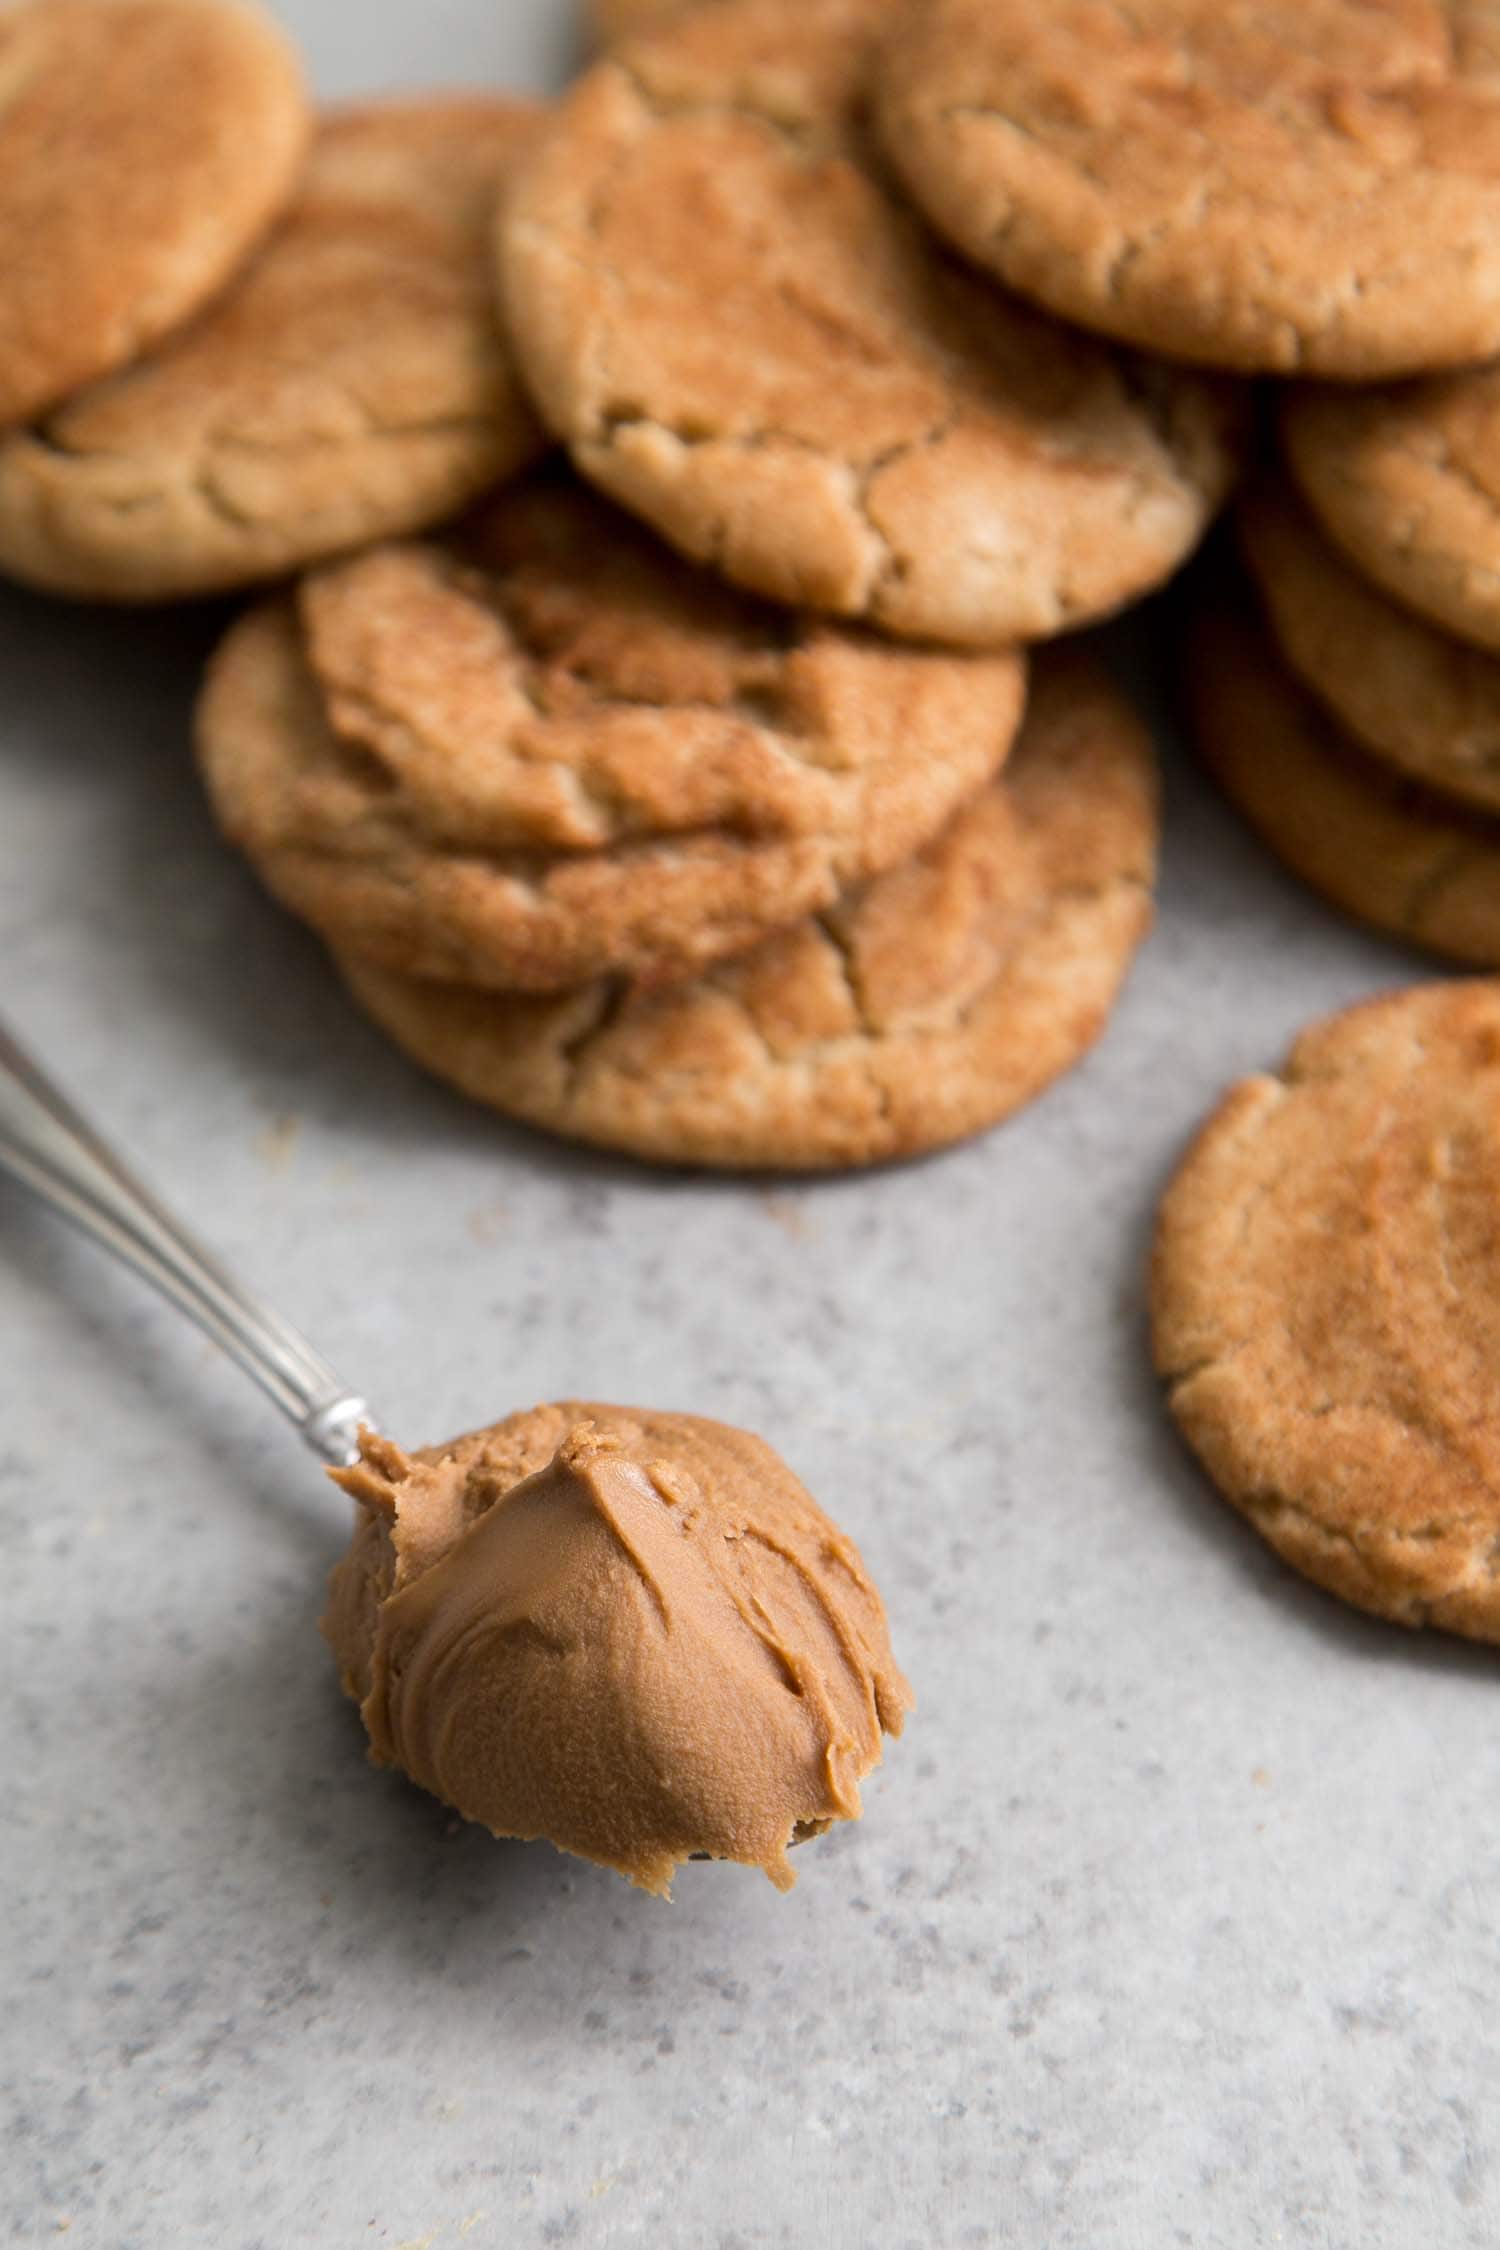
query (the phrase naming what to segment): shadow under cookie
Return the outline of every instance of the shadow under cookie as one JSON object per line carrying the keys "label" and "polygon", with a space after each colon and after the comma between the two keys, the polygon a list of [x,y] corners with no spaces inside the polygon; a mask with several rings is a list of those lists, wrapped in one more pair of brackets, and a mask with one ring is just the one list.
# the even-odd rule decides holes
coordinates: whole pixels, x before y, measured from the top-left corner
{"label": "shadow under cookie", "polygon": [[832,1170],[918,1154],[978,1133],[1020,1108],[1081,1058],[1102,1031],[1135,952],[1151,924],[1158,786],[1150,741],[1128,706],[1076,650],[1042,660],[1027,721],[1009,767],[916,859],[874,880],[848,901],[686,985],[651,991],[608,980],[547,1000],[428,984],[384,971],[344,952],[339,963],[358,1002],[418,1062],[471,1096],[523,1121],[654,1161],[729,1169]]}

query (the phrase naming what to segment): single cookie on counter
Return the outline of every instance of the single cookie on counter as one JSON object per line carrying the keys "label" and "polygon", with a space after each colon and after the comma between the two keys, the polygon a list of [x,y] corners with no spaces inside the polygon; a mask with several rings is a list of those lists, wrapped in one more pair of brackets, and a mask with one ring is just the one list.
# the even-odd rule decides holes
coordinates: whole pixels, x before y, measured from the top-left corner
{"label": "single cookie on counter", "polygon": [[298,202],[242,276],[199,320],[120,374],[71,398],[38,426],[0,441],[0,570],[51,592],[127,601],[157,600],[242,586],[375,539],[417,531],[450,516],[544,451],[547,441],[520,389],[495,307],[490,239],[498,193],[539,112],[523,103],[479,97],[374,104],[332,114],[321,126]]}
{"label": "single cookie on counter", "polygon": [[741,584],[782,600],[868,620],[895,634],[983,646],[1046,636],[1119,608],[1166,580],[1199,540],[1233,478],[1243,407],[1235,388],[1122,355],[1028,309],[952,262],[888,188],[864,131],[862,93],[873,21],[869,0],[715,0],[605,58],[569,93],[518,179],[501,232],[501,267],[523,364],[542,411],[584,472],[683,549]]}
{"label": "single cookie on counter", "polygon": [[770,609],[701,574],[569,477],[544,475],[488,504],[458,547],[391,545],[310,575],[295,596],[258,609],[234,628],[210,669],[198,716],[201,763],[218,819],[280,899],[342,950],[398,973],[533,990],[573,986],[597,974],[680,975],[832,903],[844,887],[918,850],[1004,762],[1021,718],[1026,669],[1019,655],[895,647],[859,630]]}
{"label": "single cookie on counter", "polygon": [[1486,966],[1500,966],[1500,821],[1410,781],[1364,755],[1339,731],[1280,661],[1264,626],[1251,615],[1249,589],[1222,585],[1202,600],[1191,633],[1186,692],[1199,755],[1236,807],[1290,869],[1344,910],[1378,928],[1448,956]]}
{"label": "single cookie on counter", "polygon": [[416,1061],[471,1096],[519,1120],[650,1160],[727,1169],[831,1170],[915,1155],[978,1133],[1019,1109],[1082,1058],[1100,1034],[1151,919],[1158,815],[1155,761],[1142,724],[1086,656],[1071,648],[1041,657],[1022,737],[1006,770],[915,860],[875,879],[853,898],[689,984],[654,992],[607,981],[549,1001],[425,984],[345,956],[340,964],[357,1000]]}
{"label": "single cookie on counter", "polygon": [[1281,432],[1293,476],[1329,535],[1361,571],[1403,604],[1463,639],[1500,653],[1500,367],[1485,367],[1404,384],[1357,389],[1308,386],[1289,389],[1282,400]]}
{"label": "single cookie on counter", "polygon": [[1237,506],[1238,541],[1281,656],[1329,714],[1363,749],[1404,774],[1485,811],[1500,812],[1500,660],[1401,608],[1349,566],[1287,483],[1267,481],[1244,495]]}
{"label": "single cookie on counter", "polygon": [[1156,1356],[1175,1418],[1218,1487],[1292,1566],[1355,1606],[1410,1626],[1432,1624],[1485,1641],[1500,1640],[1500,1428],[1494,1381],[1500,1354],[1500,983],[1486,979],[1422,986],[1354,1007],[1304,1032],[1279,1075],[1253,1077],[1234,1088],[1199,1136],[1164,1200],[1151,1281]]}
{"label": "single cookie on counter", "polygon": [[1500,41],[1491,7],[1466,0],[1299,0],[1299,5],[1227,6],[1224,0],[1046,0],[913,0],[892,14],[878,69],[877,113],[885,145],[910,189],[940,231],[982,266],[1061,316],[1142,347],[1219,368],[1369,379],[1473,362],[1500,350]]}
{"label": "single cookie on counter", "polygon": [[271,16],[241,0],[23,0],[0,11],[0,428],[23,422],[136,356],[197,310],[226,283],[294,191],[311,124],[298,58]]}
{"label": "single cookie on counter", "polygon": [[487,1430],[411,1455],[366,1431],[360,1463],[332,1475],[361,1505],[350,1550],[332,1574],[325,1625],[347,1693],[360,1705],[373,1755],[500,1836],[548,1840],[665,1897],[683,1860],[707,1856],[760,1867],[781,1891],[794,1883],[788,1848],[861,1813],[859,1786],[911,1709],[911,1690],[894,1662],[883,1604],[855,1548],[768,1445],[749,1433],[695,1416],[565,1403],[514,1414]]}

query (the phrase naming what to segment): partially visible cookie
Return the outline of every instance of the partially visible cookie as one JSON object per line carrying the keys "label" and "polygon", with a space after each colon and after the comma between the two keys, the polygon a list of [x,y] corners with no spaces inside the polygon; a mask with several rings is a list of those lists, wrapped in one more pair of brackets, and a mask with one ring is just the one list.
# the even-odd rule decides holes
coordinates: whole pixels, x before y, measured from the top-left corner
{"label": "partially visible cookie", "polygon": [[1100,1034],[1150,920],[1157,826],[1155,761],[1142,725],[1086,658],[1071,650],[1041,659],[1026,724],[1010,765],[919,858],[877,878],[851,899],[687,985],[650,993],[607,982],[545,1001],[418,983],[345,956],[340,964],[358,1001],[422,1066],[511,1117],[654,1161],[738,1169],[835,1169],[919,1154],[984,1130],[1021,1107],[1080,1059]]}
{"label": "partially visible cookie", "polygon": [[913,0],[893,13],[879,71],[878,114],[885,142],[906,183],[938,228],[972,258],[1059,315],[1138,345],[1216,367],[1367,379],[1471,362],[1500,350],[1500,26],[1492,0],[1308,0],[1239,6],[1216,0]]}
{"label": "partially visible cookie", "polygon": [[1364,748],[1405,774],[1484,810],[1500,812],[1500,661],[1402,609],[1348,565],[1289,487],[1267,482],[1243,496],[1237,512],[1239,540],[1281,655],[1336,722]]}
{"label": "partially visible cookie", "polygon": [[1355,390],[1308,386],[1287,391],[1282,404],[1282,431],[1288,460],[1299,485],[1326,530],[1363,573],[1396,599],[1463,639],[1500,652],[1500,367],[1486,367],[1411,383]]}
{"label": "partially visible cookie", "polygon": [[603,42],[612,42],[656,26],[693,5],[707,4],[707,0],[589,0],[588,15],[595,36]]}
{"label": "partially visible cookie", "polygon": [[271,17],[241,0],[25,0],[0,10],[0,428],[22,422],[135,356],[200,307],[227,280],[292,193],[308,137],[309,118],[298,60]]}
{"label": "partially visible cookie", "polygon": [[421,529],[452,514],[542,451],[546,438],[521,392],[495,308],[490,239],[500,187],[539,114],[523,103],[478,97],[373,105],[334,114],[321,127],[296,205],[245,273],[200,319],[113,378],[72,397],[37,427],[0,442],[0,569],[47,590],[94,598],[152,600],[225,589],[277,575],[357,544]]}
{"label": "partially visible cookie", "polygon": [[341,948],[403,973],[534,990],[571,986],[599,973],[680,974],[833,902],[842,888],[916,851],[1004,761],[1019,723],[1026,673],[1020,656],[892,647],[856,630],[770,610],[696,571],[571,480],[541,478],[494,501],[469,528],[463,548],[388,546],[309,576],[294,598],[259,609],[234,629],[210,670],[198,726],[203,769],[220,821],[281,899]]}
{"label": "partially visible cookie", "polygon": [[1204,763],[1271,849],[1297,874],[1348,912],[1392,934],[1481,965],[1500,965],[1500,822],[1438,796],[1363,757],[1338,731],[1279,661],[1264,628],[1223,597],[1204,606],[1193,629],[1187,685],[1197,745]]}
{"label": "partially visible cookie", "polygon": [[1122,606],[1167,578],[1199,539],[1230,483],[1239,431],[1238,395],[1183,372],[1126,358],[1021,306],[950,262],[887,186],[863,128],[862,95],[873,18],[868,0],[718,0],[607,56],[568,95],[518,181],[501,234],[501,264],[523,364],[542,411],[584,472],[683,549],[748,588],[911,635],[981,646],[1048,635]]}
{"label": "partially visible cookie", "polygon": [[1279,1076],[1256,1076],[1234,1088],[1198,1138],[1163,1203],[1153,1267],[1154,1350],[1176,1420],[1223,1493],[1294,1567],[1353,1605],[1410,1626],[1433,1624],[1484,1641],[1500,1640],[1500,1421],[1494,1374],[1500,1359],[1500,985],[1489,979],[1423,986],[1355,1007],[1304,1032]]}

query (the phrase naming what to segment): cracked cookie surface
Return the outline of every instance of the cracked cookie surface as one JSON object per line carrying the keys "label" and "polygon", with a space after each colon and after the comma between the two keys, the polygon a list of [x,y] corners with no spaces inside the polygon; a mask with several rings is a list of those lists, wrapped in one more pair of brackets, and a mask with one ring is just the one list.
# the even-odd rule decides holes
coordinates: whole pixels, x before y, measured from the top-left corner
{"label": "cracked cookie surface", "polygon": [[1368,379],[1472,362],[1500,350],[1500,6],[1491,0],[1266,0],[1252,8],[1195,0],[912,0],[883,41],[877,110],[885,144],[909,186],[938,228],[975,260],[1061,315],[1125,340],[1217,367]]}
{"label": "cracked cookie surface", "polygon": [[1446,955],[1484,966],[1500,966],[1500,819],[1465,807],[1393,772],[1357,751],[1280,662],[1264,627],[1249,615],[1249,593],[1217,589],[1195,619],[1187,677],[1188,699],[1199,756],[1240,812],[1287,867],[1345,911],[1378,928]]}
{"label": "cracked cookie surface", "polygon": [[1488,979],[1426,985],[1355,1007],[1304,1032],[1279,1076],[1254,1076],[1234,1088],[1201,1133],[1165,1197],[1155,1247],[1152,1288],[1155,1356],[1176,1420],[1220,1489],[1289,1563],[1351,1604],[1408,1625],[1434,1624],[1483,1640],[1500,1640],[1500,1422],[1493,1383],[1500,1338],[1500,985]]}
{"label": "cracked cookie surface", "polygon": [[497,195],[539,112],[521,103],[477,98],[371,105],[334,113],[322,124],[296,204],[245,273],[204,317],[121,374],[70,399],[38,427],[0,442],[0,569],[53,592],[141,601],[216,591],[267,578],[370,540],[417,531],[452,514],[541,453],[547,441],[522,393],[495,308],[490,238]]}
{"label": "cracked cookie surface", "polygon": [[0,11],[0,429],[23,421],[130,359],[192,313],[225,283],[294,190],[310,124],[297,56],[269,16],[238,0],[28,0]]}
{"label": "cracked cookie surface", "polygon": [[542,476],[488,503],[456,547],[394,544],[308,575],[292,599],[263,606],[234,628],[209,671],[198,724],[202,767],[220,821],[280,898],[340,947],[409,974],[531,990],[559,989],[611,971],[642,978],[689,971],[831,903],[845,886],[916,851],[1005,760],[1021,717],[1026,667],[1018,654],[899,648],[857,629],[773,610],[700,573],[570,478]]}
{"label": "cracked cookie surface", "polygon": [[1057,650],[1039,658],[1027,720],[1009,767],[924,852],[832,909],[689,984],[651,994],[605,982],[544,1002],[421,984],[346,958],[340,964],[358,1000],[413,1058],[466,1093],[521,1120],[652,1160],[729,1169],[834,1169],[914,1155],[987,1129],[1031,1100],[1082,1057],[1102,1031],[1133,956],[1151,924],[1157,823],[1156,771],[1149,741],[1135,715],[1081,652]]}
{"label": "cracked cookie surface", "polygon": [[1359,745],[1390,766],[1485,811],[1500,812],[1500,659],[1445,633],[1394,602],[1347,564],[1288,485],[1265,483],[1243,496],[1237,510],[1238,541],[1281,656],[1332,717]]}
{"label": "cracked cookie surface", "polygon": [[1399,601],[1460,637],[1500,653],[1500,368],[1485,368],[1361,391],[1307,387],[1288,392],[1282,404],[1282,433],[1292,474],[1328,533],[1362,571]]}
{"label": "cracked cookie surface", "polygon": [[1163,581],[1197,542],[1231,480],[1241,417],[1237,393],[1202,378],[1137,360],[1059,326],[952,262],[886,185],[865,131],[862,94],[872,26],[869,0],[719,0],[601,60],[566,99],[518,181],[500,237],[501,265],[524,366],[542,410],[583,471],[686,551],[755,591],[873,622],[894,633],[979,645],[1045,636],[1118,608]]}

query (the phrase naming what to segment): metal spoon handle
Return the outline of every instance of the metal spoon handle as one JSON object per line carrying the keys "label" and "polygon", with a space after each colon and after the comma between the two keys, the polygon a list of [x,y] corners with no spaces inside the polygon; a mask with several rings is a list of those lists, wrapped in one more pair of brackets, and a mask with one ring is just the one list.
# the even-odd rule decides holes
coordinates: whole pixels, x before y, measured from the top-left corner
{"label": "metal spoon handle", "polygon": [[160,1291],[248,1373],[293,1423],[309,1447],[325,1461],[345,1466],[357,1456],[356,1429],[369,1416],[365,1404],[272,1308],[240,1287],[129,1172],[0,1024],[0,1170],[12,1176]]}

